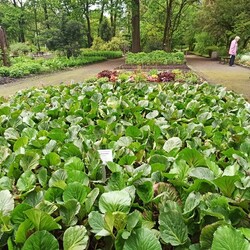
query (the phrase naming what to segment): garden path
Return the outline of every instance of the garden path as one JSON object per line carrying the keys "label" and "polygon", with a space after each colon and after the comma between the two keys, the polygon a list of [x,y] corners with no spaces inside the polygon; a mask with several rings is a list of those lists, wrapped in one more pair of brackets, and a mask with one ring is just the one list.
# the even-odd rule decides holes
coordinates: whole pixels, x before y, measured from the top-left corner
{"label": "garden path", "polygon": [[96,76],[99,72],[105,69],[108,70],[112,70],[120,65],[124,64],[124,58],[117,59],[111,59],[103,62],[91,64],[76,68],[73,68],[68,70],[64,70],[59,72],[49,73],[50,74],[32,76],[17,80],[0,86],[0,96],[7,97],[14,94],[19,90],[34,87],[41,87],[51,85],[68,84],[82,82],[86,79]]}
{"label": "garden path", "polygon": [[[250,103],[250,70],[246,68],[237,65],[234,67],[230,67],[227,65],[219,64],[219,61],[214,61],[210,59],[197,56],[193,55],[187,55],[186,58],[188,66],[194,71],[207,81],[212,84],[219,84],[224,86],[228,89],[243,95]],[[105,69],[109,70],[113,70],[114,68],[118,67],[124,63],[124,58],[120,58],[81,67],[45,75],[40,75],[23,79],[18,80],[4,85],[0,85],[0,96],[4,96],[6,97],[15,94],[18,90],[27,88],[32,87],[40,87],[50,85],[57,85],[63,83],[68,84],[72,83],[81,82],[86,79],[98,75],[96,74]]]}
{"label": "garden path", "polygon": [[218,84],[224,86],[229,90],[232,90],[239,94],[242,94],[244,98],[246,98],[250,103],[250,68],[246,68],[238,65],[231,67],[227,64],[221,64],[217,61],[211,60],[211,59],[198,56],[194,55],[187,55],[186,58],[188,67],[190,68],[207,81],[212,84]]}

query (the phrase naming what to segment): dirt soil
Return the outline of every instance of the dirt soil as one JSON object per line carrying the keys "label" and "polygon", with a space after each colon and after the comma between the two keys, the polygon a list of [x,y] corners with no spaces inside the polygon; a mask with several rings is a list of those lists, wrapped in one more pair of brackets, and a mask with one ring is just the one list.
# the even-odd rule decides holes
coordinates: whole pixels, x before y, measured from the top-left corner
{"label": "dirt soil", "polygon": [[[8,97],[14,94],[19,90],[34,87],[41,87],[49,85],[69,84],[72,83],[82,82],[86,79],[96,76],[101,70],[113,70],[124,64],[124,57],[119,59],[114,59],[103,62],[63,71],[44,75],[40,75],[16,80],[10,79],[10,83],[6,78],[6,84],[0,84],[0,96]],[[193,55],[187,55],[186,58],[188,67],[190,68],[211,84],[218,84],[224,86],[229,90],[232,90],[242,95],[246,100],[250,101],[250,69],[241,66],[229,67],[229,65],[221,64],[217,61]]]}

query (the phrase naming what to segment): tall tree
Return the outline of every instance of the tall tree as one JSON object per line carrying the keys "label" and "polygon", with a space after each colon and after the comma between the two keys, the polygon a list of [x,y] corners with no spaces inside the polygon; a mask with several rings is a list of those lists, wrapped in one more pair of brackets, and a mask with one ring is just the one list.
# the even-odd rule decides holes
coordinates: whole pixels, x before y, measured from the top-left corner
{"label": "tall tree", "polygon": [[132,21],[131,19],[132,27],[132,52],[136,53],[141,51],[140,40],[140,0],[133,0],[131,1],[131,5]]}
{"label": "tall tree", "polygon": [[174,33],[177,31],[181,22],[183,13],[184,13],[189,6],[190,5],[198,1],[194,0],[168,0],[166,1],[165,10],[165,21],[163,37],[163,44],[166,51],[171,51],[172,49],[172,42]]}
{"label": "tall tree", "polygon": [[1,54],[2,54],[3,65],[5,66],[9,66],[9,62],[7,52],[7,40],[6,33],[3,27],[0,26],[0,48],[2,52]]}

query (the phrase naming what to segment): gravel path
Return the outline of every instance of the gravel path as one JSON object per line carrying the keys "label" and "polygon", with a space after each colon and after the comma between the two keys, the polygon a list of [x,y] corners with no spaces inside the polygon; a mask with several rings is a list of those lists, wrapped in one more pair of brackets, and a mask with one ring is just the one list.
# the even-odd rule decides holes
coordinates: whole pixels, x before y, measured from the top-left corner
{"label": "gravel path", "polygon": [[2,85],[0,85],[0,96],[7,97],[14,94],[19,90],[34,87],[41,87],[50,85],[54,85],[76,83],[81,82],[88,78],[96,76],[100,71],[105,70],[112,70],[120,65],[124,64],[124,58],[120,58],[118,59],[114,59],[77,68],[72,68],[72,69],[48,74],[44,75],[39,75],[25,78],[17,80],[13,82]]}
{"label": "gravel path", "polygon": [[226,64],[221,64],[217,61],[214,61],[210,59],[197,56],[193,55],[189,55],[185,58],[187,59],[187,64],[191,69],[197,73],[202,77],[212,84],[218,84],[224,86],[229,90],[232,90],[239,94],[242,94],[250,103],[250,69],[237,65],[231,67]]}
{"label": "gravel path", "polygon": [[[0,86],[0,96],[4,96],[7,97],[16,93],[18,90],[33,87],[40,87],[50,85],[57,85],[63,83],[68,84],[72,83],[81,82],[88,78],[95,76],[102,70],[111,70],[124,64],[124,58],[120,58],[81,67],[59,72],[49,74],[45,75],[40,75],[19,80],[9,83]],[[219,62],[209,59],[193,55],[187,55],[186,58],[188,66],[202,77],[212,84],[217,84],[225,86],[228,90],[232,90],[238,93],[243,95],[250,102],[250,72],[249,68],[245,68],[237,65],[234,67],[230,67],[227,65],[219,64]]]}

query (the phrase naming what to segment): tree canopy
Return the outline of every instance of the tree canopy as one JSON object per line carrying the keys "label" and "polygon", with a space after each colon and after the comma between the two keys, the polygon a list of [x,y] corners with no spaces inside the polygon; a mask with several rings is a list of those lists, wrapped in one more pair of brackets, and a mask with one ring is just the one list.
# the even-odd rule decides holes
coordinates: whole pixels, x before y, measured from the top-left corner
{"label": "tree canopy", "polygon": [[247,0],[156,0],[76,0],[72,1],[62,0],[1,0],[0,5],[0,24],[6,31],[9,43],[14,43],[21,42],[35,45],[39,52],[44,45],[50,49],[59,49],[63,48],[69,56],[75,53],[66,49],[72,46],[74,51],[81,47],[92,47],[94,37],[99,37],[108,42],[115,36],[123,37],[130,42],[130,49],[134,52],[162,49],[169,51],[184,45],[192,49],[199,41],[199,34],[206,34],[209,41],[214,45],[228,47],[231,39],[236,35],[240,35],[241,39],[240,45],[243,49],[247,47],[250,39],[250,2]]}

